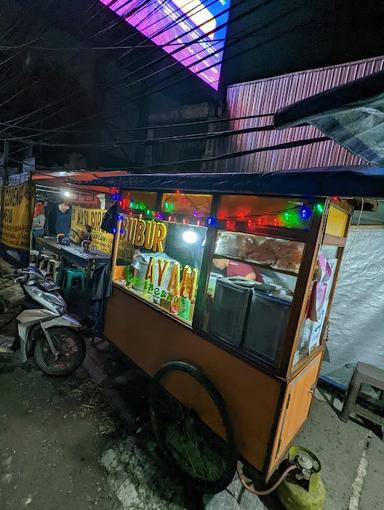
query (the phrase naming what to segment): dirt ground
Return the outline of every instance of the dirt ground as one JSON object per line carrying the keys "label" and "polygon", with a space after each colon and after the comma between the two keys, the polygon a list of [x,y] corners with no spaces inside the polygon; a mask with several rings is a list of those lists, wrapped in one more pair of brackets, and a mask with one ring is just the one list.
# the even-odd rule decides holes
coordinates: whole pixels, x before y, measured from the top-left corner
{"label": "dirt ground", "polygon": [[[0,510],[82,510],[92,509],[109,510],[180,510],[194,507],[179,483],[167,476],[167,472],[156,451],[156,445],[150,431],[145,428],[138,434],[135,430],[139,425],[126,409],[120,410],[108,400],[117,392],[94,383],[84,368],[65,378],[52,378],[44,375],[31,364],[21,367],[16,367],[0,352]],[[94,378],[98,378],[98,370],[88,356],[86,364],[94,369]],[[143,397],[127,393],[128,400],[141,402]],[[113,371],[114,361],[107,366]],[[131,427],[126,425],[131,418]]]}
{"label": "dirt ground", "polygon": [[33,510],[63,510],[84,509],[117,510],[121,507],[108,485],[103,467],[99,463],[98,458],[107,447],[109,433],[115,428],[98,395],[94,390],[83,372],[64,379],[55,379],[47,377],[35,369],[26,370],[18,368],[0,375],[0,392],[1,398],[0,421],[0,505],[3,510],[17,510],[25,508]]}

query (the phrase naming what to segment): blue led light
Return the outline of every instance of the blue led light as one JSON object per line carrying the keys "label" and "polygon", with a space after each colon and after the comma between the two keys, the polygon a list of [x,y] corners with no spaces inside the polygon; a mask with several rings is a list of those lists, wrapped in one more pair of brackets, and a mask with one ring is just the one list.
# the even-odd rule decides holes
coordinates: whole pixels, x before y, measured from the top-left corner
{"label": "blue led light", "polygon": [[216,218],[214,217],[208,217],[206,221],[207,225],[210,226],[215,226],[217,222]]}
{"label": "blue led light", "polygon": [[304,206],[302,207],[301,207],[299,212],[300,216],[303,220],[307,220],[311,218],[312,214],[311,208]]}

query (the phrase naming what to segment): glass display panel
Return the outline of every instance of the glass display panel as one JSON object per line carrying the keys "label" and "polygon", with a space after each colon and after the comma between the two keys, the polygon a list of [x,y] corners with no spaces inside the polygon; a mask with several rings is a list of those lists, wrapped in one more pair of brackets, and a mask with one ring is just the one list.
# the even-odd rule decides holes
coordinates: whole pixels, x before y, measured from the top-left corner
{"label": "glass display panel", "polygon": [[338,250],[337,246],[327,246],[323,245],[319,253],[313,280],[306,307],[305,318],[301,330],[298,345],[295,354],[293,364],[296,365],[304,358],[310,355],[320,344],[323,328],[328,307],[330,294],[337,264]]}
{"label": "glass display panel", "polygon": [[260,358],[273,365],[276,363],[284,339],[304,247],[303,243],[274,238],[218,230],[214,253],[211,264],[205,300],[205,307],[203,319],[203,329],[218,339],[247,354]]}
{"label": "glass display panel", "polygon": [[211,209],[212,195],[200,194],[187,194],[179,192],[174,193],[163,193],[161,211],[168,214],[183,215],[198,218],[209,216]]}
{"label": "glass display panel", "polygon": [[304,244],[284,239],[242,233],[238,233],[223,231],[219,231],[217,237],[215,250],[215,254],[219,256],[231,258],[240,259],[251,264],[262,266],[268,268],[295,274],[297,274],[299,270],[303,252]]}
{"label": "glass display panel", "polygon": [[156,220],[146,220],[139,217],[123,215],[117,259],[117,266],[114,271],[114,282],[169,314],[190,325],[192,324],[206,233],[206,227],[191,226]]}
{"label": "glass display panel", "polygon": [[151,213],[156,208],[157,194],[156,192],[139,191],[133,190],[135,191],[123,191],[121,195],[120,205],[122,210],[126,212],[130,211],[144,214]]}
{"label": "glass display panel", "polygon": [[[229,230],[252,230],[252,228],[269,227],[291,228],[309,230],[313,215],[322,213],[324,209],[322,203],[315,203],[311,200],[283,198],[253,196],[235,195],[226,195],[221,197],[217,215],[218,219],[225,222],[225,228]],[[239,226],[244,225],[245,229]]]}

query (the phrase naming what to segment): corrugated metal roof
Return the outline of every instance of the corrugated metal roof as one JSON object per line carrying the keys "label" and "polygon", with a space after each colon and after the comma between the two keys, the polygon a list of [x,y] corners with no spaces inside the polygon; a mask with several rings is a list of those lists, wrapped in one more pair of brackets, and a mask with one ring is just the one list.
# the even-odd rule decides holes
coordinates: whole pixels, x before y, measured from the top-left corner
{"label": "corrugated metal roof", "polygon": [[[227,113],[229,118],[243,116],[275,113],[279,109],[323,91],[384,69],[384,56],[325,68],[299,72],[267,79],[231,85],[227,91]],[[206,166],[208,171],[234,172],[265,172],[286,169],[294,169],[340,165],[363,165],[368,164],[331,140],[301,147],[250,154],[242,157],[214,162]],[[226,138],[215,142],[215,151],[218,154],[241,151],[322,136],[320,132],[312,126],[303,126],[289,129],[247,133]],[[230,121],[230,129],[240,129],[270,124],[270,116],[265,118]]]}

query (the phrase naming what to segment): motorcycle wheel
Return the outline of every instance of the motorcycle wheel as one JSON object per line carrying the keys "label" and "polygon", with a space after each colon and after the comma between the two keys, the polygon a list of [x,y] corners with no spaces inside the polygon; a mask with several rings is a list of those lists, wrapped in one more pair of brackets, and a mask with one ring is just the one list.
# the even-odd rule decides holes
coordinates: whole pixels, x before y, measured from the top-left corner
{"label": "motorcycle wheel", "polygon": [[53,327],[49,329],[49,333],[56,350],[60,353],[56,360],[43,333],[37,340],[34,346],[33,353],[34,360],[38,368],[48,375],[55,376],[64,376],[69,374],[76,370],[83,362],[86,352],[86,348],[84,340],[77,332],[69,328],[63,327]]}

